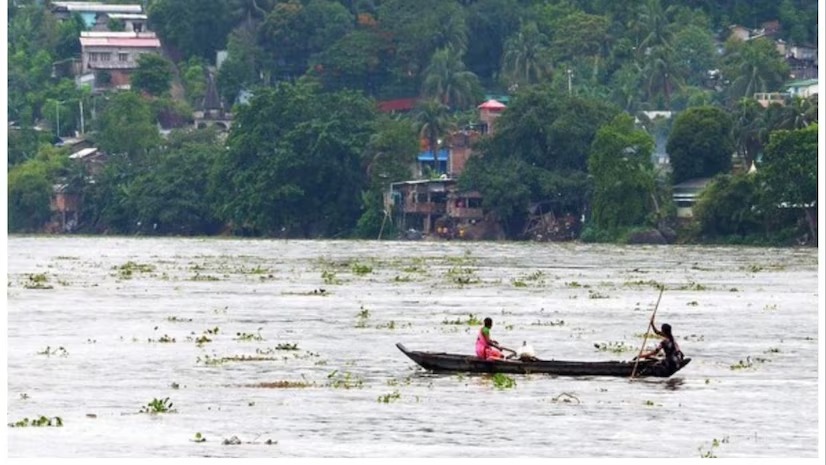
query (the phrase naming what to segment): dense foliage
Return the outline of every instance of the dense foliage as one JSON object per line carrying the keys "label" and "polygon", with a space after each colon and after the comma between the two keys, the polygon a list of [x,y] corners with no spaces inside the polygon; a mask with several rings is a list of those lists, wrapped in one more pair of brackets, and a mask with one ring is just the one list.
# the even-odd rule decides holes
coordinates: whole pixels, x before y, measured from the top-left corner
{"label": "dense foliage", "polygon": [[[754,92],[781,92],[792,71],[772,39],[783,39],[788,46],[816,44],[818,3],[813,0],[739,0],[711,1],[645,0],[369,0],[150,0],[145,3],[151,27],[164,45],[163,56],[147,55],[132,77],[133,91],[98,94],[76,84],[68,69],[80,53],[78,34],[87,28],[79,16],[60,22],[40,1],[18,0],[8,5],[8,119],[13,122],[8,147],[10,231],[37,231],[51,218],[48,203],[52,186],[64,183],[83,197],[80,231],[208,235],[222,230],[240,234],[374,237],[387,226],[382,196],[391,182],[412,178],[418,151],[446,147],[452,131],[477,126],[476,106],[491,95],[508,96],[508,108],[497,123],[495,135],[481,138],[459,184],[482,192],[485,210],[500,220],[510,238],[520,238],[534,209],[586,218],[587,229],[613,241],[629,228],[654,226],[668,214],[669,185],[692,178],[718,176],[698,205],[703,238],[785,229],[777,221],[794,212],[806,215],[803,229],[815,236],[810,183],[816,183],[816,158],[811,159],[811,128],[817,128],[817,99],[792,98],[787,105],[762,106],[753,99]],[[234,107],[235,120],[228,136],[180,130],[161,138],[157,129],[192,126],[192,112],[205,97],[212,72],[227,109],[252,95],[249,104]],[[78,131],[110,155],[105,170],[94,176],[66,160],[67,149],[55,150],[53,143]],[[419,105],[408,114],[377,118],[375,101],[416,97]],[[733,24],[757,30],[775,19],[781,25],[773,36],[742,41],[729,37]],[[670,178],[651,166],[651,155],[665,138],[673,172]],[[733,153],[744,171],[754,163],[760,175],[748,180],[731,177]],[[676,117],[652,125],[642,110],[674,110]],[[769,215],[772,202],[799,206]],[[742,202],[754,203],[753,213],[737,210]],[[227,50],[226,59],[217,67],[219,50]]]}

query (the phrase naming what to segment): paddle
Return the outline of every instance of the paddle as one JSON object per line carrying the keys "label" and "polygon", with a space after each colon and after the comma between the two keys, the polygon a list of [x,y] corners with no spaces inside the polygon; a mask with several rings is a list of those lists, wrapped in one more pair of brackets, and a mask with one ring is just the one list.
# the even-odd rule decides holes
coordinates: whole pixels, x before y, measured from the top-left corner
{"label": "paddle", "polygon": [[508,351],[512,353],[514,357],[517,355],[517,352],[511,349],[500,345],[498,348],[501,350]]}
{"label": "paddle", "polygon": [[639,353],[635,360],[635,362],[630,379],[633,380],[635,376],[639,361],[640,358],[644,350],[647,340],[649,332],[649,328],[652,324],[654,320],[662,295],[663,294],[664,286],[660,285],[660,291],[659,296],[647,328],[645,333],[643,342]]}

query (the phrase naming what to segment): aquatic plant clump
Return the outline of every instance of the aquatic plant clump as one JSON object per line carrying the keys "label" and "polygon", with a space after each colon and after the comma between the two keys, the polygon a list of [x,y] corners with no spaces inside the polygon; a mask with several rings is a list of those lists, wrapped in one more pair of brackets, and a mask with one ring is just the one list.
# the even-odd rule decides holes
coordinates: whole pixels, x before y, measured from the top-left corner
{"label": "aquatic plant clump", "polygon": [[155,398],[140,409],[139,413],[157,414],[174,412],[173,408],[173,404],[168,397],[161,399]]}
{"label": "aquatic plant clump", "polygon": [[28,427],[63,427],[63,421],[61,417],[51,417],[41,416],[31,420],[27,418],[8,424],[8,426],[13,428]]}
{"label": "aquatic plant clump", "polygon": [[511,377],[502,373],[495,373],[492,378],[493,383],[495,388],[500,389],[508,389],[516,387],[516,381]]}

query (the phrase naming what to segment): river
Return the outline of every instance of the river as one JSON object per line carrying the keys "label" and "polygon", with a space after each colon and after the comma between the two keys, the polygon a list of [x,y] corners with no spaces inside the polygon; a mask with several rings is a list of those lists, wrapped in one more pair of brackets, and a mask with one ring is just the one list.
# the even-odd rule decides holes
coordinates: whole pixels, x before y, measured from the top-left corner
{"label": "river", "polygon": [[[7,408],[7,436],[9,457],[684,457],[818,457],[818,290],[816,249],[685,246],[624,246],[588,244],[252,240],[246,239],[10,236],[8,240],[8,375]],[[657,310],[657,323],[670,322],[682,350],[693,362],[669,379],[571,378],[542,375],[512,376],[515,386],[499,386],[490,375],[437,375],[424,372],[394,346],[402,341],[409,349],[472,353],[480,318],[493,317],[493,337],[509,347],[528,341],[540,358],[588,361],[628,359],[637,354],[658,296],[657,284],[666,286]],[[31,426],[22,422],[42,417],[46,426]]]}

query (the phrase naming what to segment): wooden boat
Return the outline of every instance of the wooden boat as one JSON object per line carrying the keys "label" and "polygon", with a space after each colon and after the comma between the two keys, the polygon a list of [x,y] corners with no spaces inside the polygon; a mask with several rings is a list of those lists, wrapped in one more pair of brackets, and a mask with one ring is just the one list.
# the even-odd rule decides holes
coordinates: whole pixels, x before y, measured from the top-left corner
{"label": "wooden boat", "polygon": [[[630,361],[581,362],[577,361],[543,360],[526,361],[506,359],[502,360],[485,360],[472,355],[466,355],[435,352],[411,351],[406,349],[402,343],[396,343],[397,347],[412,360],[425,369],[437,372],[503,373],[512,374],[547,374],[561,376],[613,376],[630,378],[636,362]],[[690,363],[691,358],[685,358],[677,369],[672,371],[657,360],[640,360],[637,366],[635,377],[669,377]]]}

